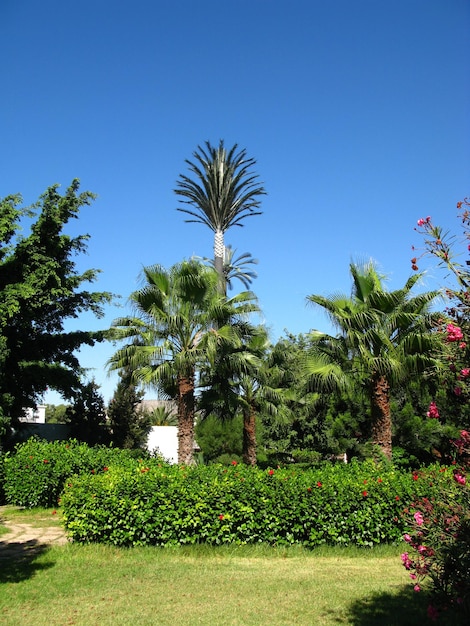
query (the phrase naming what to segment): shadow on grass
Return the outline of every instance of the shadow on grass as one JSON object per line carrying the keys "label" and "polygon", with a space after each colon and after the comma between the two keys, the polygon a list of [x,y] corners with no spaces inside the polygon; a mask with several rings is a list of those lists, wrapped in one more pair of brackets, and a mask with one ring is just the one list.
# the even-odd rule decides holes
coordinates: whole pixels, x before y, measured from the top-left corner
{"label": "shadow on grass", "polygon": [[7,583],[16,583],[24,581],[30,578],[37,573],[54,566],[53,562],[46,563],[42,562],[37,562],[38,557],[49,550],[50,546],[41,543],[36,540],[31,540],[24,542],[5,542],[0,540],[0,584]]}
{"label": "shadow on grass", "polygon": [[[337,624],[345,623],[355,626],[424,626],[437,623],[427,617],[427,609],[429,602],[429,596],[424,592],[416,593],[408,585],[394,593],[376,593],[353,602],[348,608],[347,622],[343,622],[338,618]],[[442,614],[438,621],[439,626],[463,626],[468,623],[461,620],[460,616],[453,614]]]}

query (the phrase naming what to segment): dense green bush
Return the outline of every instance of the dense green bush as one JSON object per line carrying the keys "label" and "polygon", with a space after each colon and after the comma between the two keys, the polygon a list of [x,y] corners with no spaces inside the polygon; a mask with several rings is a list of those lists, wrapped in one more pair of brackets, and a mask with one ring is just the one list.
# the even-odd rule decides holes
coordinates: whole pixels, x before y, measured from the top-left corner
{"label": "dense green bush", "polygon": [[5,453],[4,453],[0,451],[0,505],[3,505],[5,502],[4,483],[4,479],[5,457]]}
{"label": "dense green bush", "polygon": [[403,510],[413,500],[443,488],[441,483],[450,480],[444,471],[431,485],[424,474],[414,474],[396,471],[387,466],[380,467],[372,462],[341,464],[325,463],[322,467],[308,470],[276,469],[264,470],[237,465],[225,467],[219,465],[187,467],[147,464],[140,462],[131,467],[110,467],[106,473],[78,475],[67,481],[61,501],[66,529],[73,540],[81,542],[104,542],[121,546],[148,545],[166,546],[206,542],[210,544],[266,542],[273,545],[300,544],[311,547],[324,544],[371,546],[380,543],[399,541],[405,531]]}
{"label": "dense green bush", "polygon": [[3,485],[6,503],[29,507],[41,506],[45,507],[56,506],[65,481],[71,475],[83,472],[91,474],[102,472],[104,468],[111,464],[123,466],[127,464],[133,464],[136,453],[142,456],[142,451],[131,451],[103,446],[90,447],[86,444],[74,440],[49,442],[35,438],[31,438],[26,442],[18,444],[12,454],[6,454],[4,461],[4,481]]}

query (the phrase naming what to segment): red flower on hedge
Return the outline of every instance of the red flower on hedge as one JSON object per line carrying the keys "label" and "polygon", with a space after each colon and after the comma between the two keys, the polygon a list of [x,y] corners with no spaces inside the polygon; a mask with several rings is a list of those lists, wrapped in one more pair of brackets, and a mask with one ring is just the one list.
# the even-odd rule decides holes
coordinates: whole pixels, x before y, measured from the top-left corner
{"label": "red flower on hedge", "polygon": [[368,496],[368,492],[367,491],[363,491],[362,493],[363,497],[367,497]]}
{"label": "red flower on hedge", "polygon": [[235,460],[234,460],[230,463],[234,466],[238,465],[237,464],[237,461]]}
{"label": "red flower on hedge", "polygon": [[50,462],[46,459],[44,459],[43,462],[44,464],[48,464]]}
{"label": "red flower on hedge", "polygon": [[317,487],[321,488],[322,486],[322,484],[319,480],[317,483]]}
{"label": "red flower on hedge", "polygon": [[272,469],[271,468],[268,472],[268,474],[272,476],[274,474],[274,470]]}
{"label": "red flower on hedge", "polygon": [[224,515],[222,514],[219,515],[219,520],[223,520],[224,519]]}

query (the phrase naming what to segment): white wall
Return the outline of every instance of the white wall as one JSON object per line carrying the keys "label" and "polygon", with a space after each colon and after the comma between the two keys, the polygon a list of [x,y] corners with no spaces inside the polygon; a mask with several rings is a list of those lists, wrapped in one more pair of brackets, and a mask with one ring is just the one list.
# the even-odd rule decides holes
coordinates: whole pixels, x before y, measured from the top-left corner
{"label": "white wall", "polygon": [[148,450],[152,452],[156,450],[168,461],[171,463],[177,463],[178,460],[177,455],[178,445],[177,430],[178,430],[176,426],[152,426],[151,430],[148,436],[147,445]]}
{"label": "white wall", "polygon": [[20,417],[19,421],[27,423],[45,424],[45,415],[46,405],[38,405],[35,409],[29,408],[24,409],[25,414],[24,417]]}

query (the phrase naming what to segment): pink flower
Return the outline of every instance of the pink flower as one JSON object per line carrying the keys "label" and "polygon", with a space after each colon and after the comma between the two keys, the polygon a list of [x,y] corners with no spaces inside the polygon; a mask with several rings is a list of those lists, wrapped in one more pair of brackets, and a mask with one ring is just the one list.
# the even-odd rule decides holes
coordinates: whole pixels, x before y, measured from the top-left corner
{"label": "pink flower", "polygon": [[446,340],[449,342],[454,342],[463,339],[463,334],[460,328],[461,327],[456,326],[452,324],[448,324],[446,327],[447,336]]}
{"label": "pink flower", "polygon": [[409,554],[406,552],[401,555],[401,557],[402,563],[406,570],[410,570],[411,569],[412,563],[411,559],[409,558]]}
{"label": "pink flower", "polygon": [[465,485],[466,483],[466,479],[464,475],[461,472],[457,471],[455,472],[454,473],[454,479],[458,484]]}
{"label": "pink flower", "polygon": [[409,574],[411,575],[409,575],[412,580],[416,580],[417,577],[416,574],[412,573]]}
{"label": "pink flower", "polygon": [[468,378],[466,377],[470,376],[470,368],[465,368],[461,370],[461,374],[462,378]]}
{"label": "pink flower", "polygon": [[429,409],[426,414],[428,418],[439,419],[440,415],[436,404],[433,400],[429,405]]}
{"label": "pink flower", "polygon": [[411,543],[412,539],[410,535],[409,534],[405,534],[403,537],[404,541],[408,543]]}
{"label": "pink flower", "polygon": [[462,393],[462,388],[458,386],[457,385],[454,389],[454,391],[455,395],[460,396]]}
{"label": "pink flower", "polygon": [[418,526],[419,526],[423,525],[424,521],[423,517],[421,512],[417,511],[414,515],[414,518]]}
{"label": "pink flower", "polygon": [[459,348],[463,350],[464,349],[466,348],[466,344],[465,342],[461,342],[459,345]]}
{"label": "pink flower", "polygon": [[420,586],[417,584],[416,584],[413,589],[414,589],[415,592],[420,592],[421,590]]}

